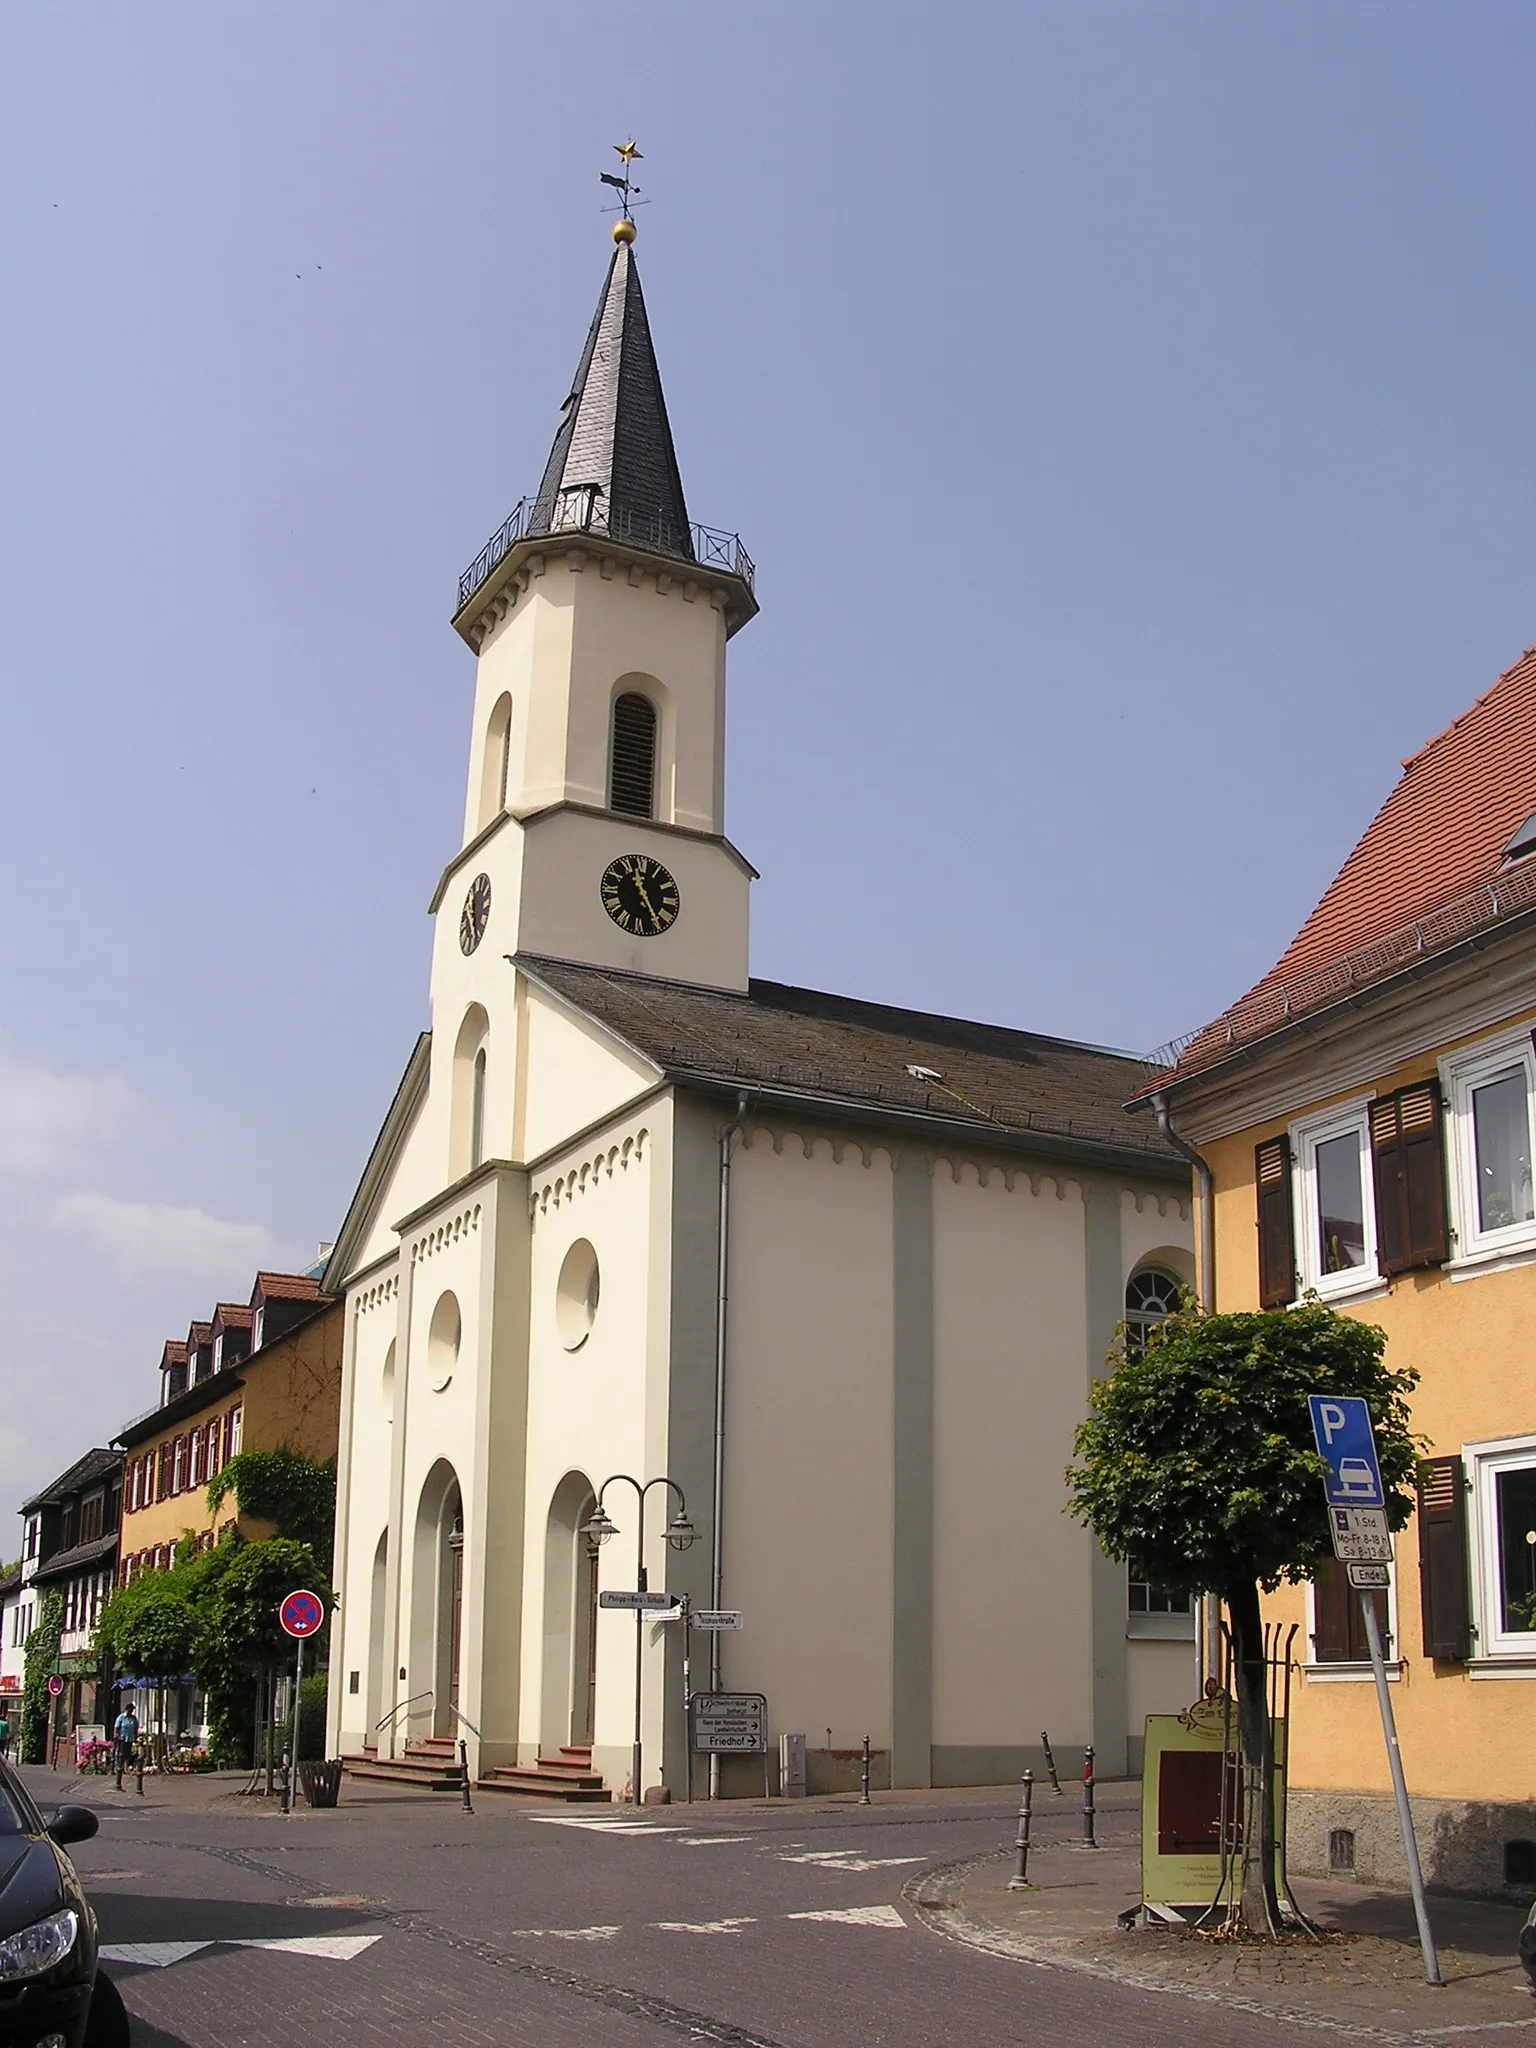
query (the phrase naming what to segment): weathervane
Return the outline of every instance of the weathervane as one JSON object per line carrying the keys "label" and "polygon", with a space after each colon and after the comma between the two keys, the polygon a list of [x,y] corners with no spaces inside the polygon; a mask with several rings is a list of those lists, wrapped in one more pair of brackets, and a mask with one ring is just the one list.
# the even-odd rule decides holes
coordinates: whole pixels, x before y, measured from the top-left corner
{"label": "weathervane", "polygon": [[632,163],[644,158],[632,138],[621,144],[613,146],[623,165],[623,176],[600,172],[600,181],[620,194],[620,205],[617,209],[609,208],[604,211],[619,211],[620,217],[612,229],[614,241],[624,243],[633,242],[636,232],[632,216],[632,205],[649,203],[632,179]]}

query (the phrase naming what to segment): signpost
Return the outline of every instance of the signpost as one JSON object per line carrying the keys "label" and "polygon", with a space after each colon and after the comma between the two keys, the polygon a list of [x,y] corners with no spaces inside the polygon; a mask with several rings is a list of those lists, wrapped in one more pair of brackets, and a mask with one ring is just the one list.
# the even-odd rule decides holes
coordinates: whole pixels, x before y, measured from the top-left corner
{"label": "signpost", "polygon": [[691,1619],[692,1627],[706,1631],[727,1631],[740,1630],[743,1626],[743,1614],[739,1611],[706,1611],[693,1612]]}
{"label": "signpost", "polygon": [[1348,1566],[1350,1582],[1359,1598],[1380,1711],[1427,1981],[1434,1986],[1443,1982],[1428,1913],[1410,1803],[1402,1763],[1373,1592],[1388,1587],[1392,1548],[1385,1494],[1368,1407],[1363,1398],[1312,1395],[1308,1400],[1316,1446],[1326,1465],[1325,1489],[1335,1556]]}
{"label": "signpost", "polygon": [[305,1641],[321,1629],[325,1620],[325,1606],[316,1594],[306,1589],[298,1589],[286,1596],[280,1605],[279,1618],[282,1630],[297,1643],[292,1735],[288,1768],[285,1772],[282,1796],[282,1813],[289,1814],[292,1804],[292,1782],[297,1770],[297,1755]]}
{"label": "signpost", "polygon": [[770,1796],[767,1729],[767,1699],[762,1693],[716,1692],[693,1694],[690,1699],[690,1750],[713,1756],[726,1754],[763,1755],[765,1797]]}
{"label": "signpost", "polygon": [[599,1593],[600,1608],[642,1611],[675,1609],[678,1604],[677,1595],[666,1592],[612,1590]]}

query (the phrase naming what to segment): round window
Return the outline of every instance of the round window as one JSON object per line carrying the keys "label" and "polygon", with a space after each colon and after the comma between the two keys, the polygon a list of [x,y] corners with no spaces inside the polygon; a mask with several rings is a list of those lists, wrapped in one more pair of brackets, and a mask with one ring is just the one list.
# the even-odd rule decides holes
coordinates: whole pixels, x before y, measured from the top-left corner
{"label": "round window", "polygon": [[584,1343],[592,1328],[599,1300],[600,1282],[597,1256],[590,1242],[582,1238],[569,1248],[562,1264],[556,1287],[556,1323],[561,1342],[567,1350],[574,1350]]}

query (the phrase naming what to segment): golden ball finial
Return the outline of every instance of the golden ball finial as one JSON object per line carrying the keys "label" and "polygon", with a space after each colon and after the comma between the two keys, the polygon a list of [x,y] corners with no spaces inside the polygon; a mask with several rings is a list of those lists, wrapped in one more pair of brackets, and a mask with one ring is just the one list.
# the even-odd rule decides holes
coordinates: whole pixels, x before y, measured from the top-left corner
{"label": "golden ball finial", "polygon": [[632,244],[636,237],[636,226],[632,219],[622,218],[613,223],[611,233],[616,244]]}

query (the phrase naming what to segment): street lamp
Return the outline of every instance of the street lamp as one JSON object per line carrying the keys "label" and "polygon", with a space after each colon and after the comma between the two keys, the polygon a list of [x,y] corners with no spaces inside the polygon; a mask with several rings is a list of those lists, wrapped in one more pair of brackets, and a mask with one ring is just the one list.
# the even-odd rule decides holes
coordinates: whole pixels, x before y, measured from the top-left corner
{"label": "street lamp", "polygon": [[[635,1488],[638,1502],[638,1593],[648,1592],[648,1577],[645,1559],[645,1519],[647,1495],[658,1485],[676,1495],[677,1506],[664,1534],[670,1548],[680,1552],[691,1546],[698,1534],[687,1513],[683,1489],[668,1477],[659,1476],[642,1483],[628,1474],[616,1474],[605,1480],[599,1490],[595,1510],[581,1531],[600,1546],[620,1531],[603,1506],[607,1487],[620,1482]],[[632,1756],[632,1804],[638,1807],[642,1802],[642,1692],[645,1607],[636,1605],[635,1711]]]}

